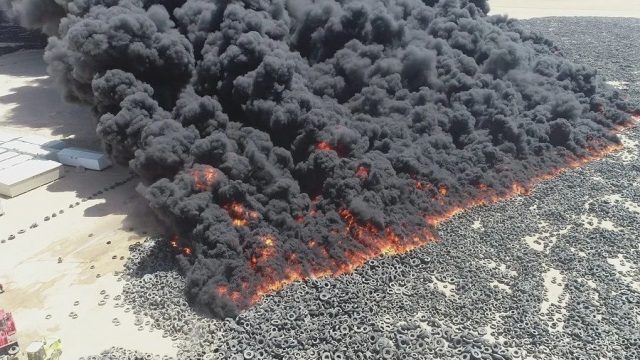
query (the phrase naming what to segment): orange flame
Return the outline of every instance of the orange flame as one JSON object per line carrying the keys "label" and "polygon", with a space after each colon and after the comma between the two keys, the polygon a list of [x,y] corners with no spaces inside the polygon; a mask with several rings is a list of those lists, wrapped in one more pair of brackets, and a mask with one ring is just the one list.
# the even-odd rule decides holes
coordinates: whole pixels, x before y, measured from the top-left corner
{"label": "orange flame", "polygon": [[269,235],[263,235],[265,236],[260,236],[259,239],[265,246],[266,247],[258,250],[258,254],[260,255],[260,259],[266,260],[272,258],[276,253],[276,251],[274,247],[275,243],[275,240],[273,236]]}
{"label": "orange flame", "polygon": [[334,150],[332,146],[328,143],[324,141],[318,142],[315,146],[316,149],[319,150],[323,151]]}
{"label": "orange flame", "polygon": [[232,219],[232,225],[236,227],[243,226],[247,226],[249,220],[254,220],[259,217],[258,213],[255,211],[245,209],[243,205],[237,202],[233,202],[223,206],[227,211]]}
{"label": "orange flame", "polygon": [[218,284],[215,291],[221,296],[223,296],[227,295],[227,291],[228,287],[226,285],[222,284]]}
{"label": "orange flame", "polygon": [[427,182],[419,181],[421,180],[416,180],[415,186],[417,190],[421,190],[421,191],[425,190],[430,189],[433,187],[431,183]]}
{"label": "orange flame", "polygon": [[[476,185],[477,193],[469,194],[469,199],[461,203],[453,203],[453,196],[446,199],[438,199],[445,209],[437,214],[429,214],[424,217],[428,228],[401,235],[389,227],[381,229],[370,223],[360,223],[349,209],[340,209],[339,214],[345,225],[343,232],[363,246],[356,250],[348,249],[343,251],[347,260],[334,258],[323,244],[315,240],[309,240],[307,244],[309,250],[320,255],[325,262],[319,265],[313,264],[302,267],[295,253],[284,255],[288,263],[283,273],[267,266],[257,267],[261,259],[276,256],[274,247],[276,239],[269,235],[259,237],[265,247],[259,250],[257,254],[249,259],[253,269],[259,273],[260,282],[251,289],[247,289],[247,284],[243,284],[243,298],[238,291],[229,291],[226,286],[219,286],[216,291],[220,296],[224,296],[244,306],[248,306],[257,302],[264,296],[277,291],[291,283],[310,278],[320,278],[330,276],[337,276],[348,273],[361,266],[371,259],[383,255],[405,253],[437,239],[435,227],[459,213],[472,207],[490,204],[518,195],[527,195],[536,184],[554,177],[569,169],[578,167],[621,149],[622,144],[611,144],[604,146],[596,144],[588,150],[590,155],[581,157],[572,156],[566,159],[564,167],[557,168],[532,179],[525,184],[516,182],[506,191],[499,192],[482,183]],[[447,185],[441,184],[435,191],[435,196],[446,197],[450,190]],[[416,180],[416,190],[433,189],[431,184]],[[309,212],[315,212],[314,207]]]}
{"label": "orange flame", "polygon": [[202,169],[194,169],[191,171],[191,175],[195,182],[194,185],[195,188],[200,191],[206,191],[213,184],[217,177],[216,170],[210,166],[206,166]]}
{"label": "orange flame", "polygon": [[173,235],[169,241],[170,246],[175,249],[181,252],[186,256],[190,256],[192,254],[192,250],[190,247],[184,246],[185,247],[180,246],[178,237],[177,235]]}
{"label": "orange flame", "polygon": [[598,148],[591,148],[590,155],[582,157],[577,157],[573,156],[566,159],[565,167],[557,168],[553,169],[546,173],[533,178],[526,184],[514,182],[508,192],[498,193],[484,184],[480,184],[478,187],[481,193],[461,204],[454,204],[447,210],[442,213],[424,216],[428,225],[435,227],[459,213],[472,207],[492,204],[519,195],[529,195],[533,187],[542,182],[554,178],[568,170],[577,168],[595,160],[600,159],[609,154],[623,149],[623,144],[611,144]]}
{"label": "orange flame", "polygon": [[362,165],[358,166],[356,173],[354,174],[361,179],[364,179],[368,178],[369,174],[369,168],[365,166]]}
{"label": "orange flame", "polygon": [[228,287],[227,286],[223,284],[218,284],[215,291],[216,292],[218,296],[230,298],[233,301],[237,302],[241,301],[242,297],[242,294],[238,291],[229,291]]}
{"label": "orange flame", "polygon": [[318,247],[316,240],[310,240],[307,245],[311,249],[318,248],[319,253],[331,264],[305,272],[297,261],[297,257],[293,254],[287,257],[288,265],[283,276],[279,273],[276,277],[273,271],[268,270],[262,274],[262,280],[248,300],[250,304],[254,304],[267,294],[275,292],[294,282],[303,280],[307,278],[320,278],[330,276],[337,276],[348,273],[361,266],[371,259],[384,254],[397,254],[407,252],[435,239],[434,235],[428,231],[421,231],[410,236],[402,237],[397,234],[391,229],[387,228],[381,231],[371,224],[359,224],[352,213],[347,209],[343,209],[339,212],[346,224],[345,232],[354,238],[363,245],[361,251],[345,251],[347,262],[331,258],[325,246]]}
{"label": "orange flame", "polygon": [[246,220],[242,219],[233,219],[232,221],[232,225],[235,227],[245,226],[249,223]]}
{"label": "orange flame", "polygon": [[261,240],[266,246],[271,247],[273,246],[275,241],[273,237],[270,235],[266,235],[259,238],[261,239]]}

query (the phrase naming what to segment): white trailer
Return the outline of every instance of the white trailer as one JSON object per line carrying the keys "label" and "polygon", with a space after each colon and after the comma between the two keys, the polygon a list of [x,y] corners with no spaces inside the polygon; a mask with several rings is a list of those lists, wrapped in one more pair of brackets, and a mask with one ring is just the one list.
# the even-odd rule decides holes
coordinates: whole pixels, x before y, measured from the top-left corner
{"label": "white trailer", "polygon": [[102,170],[112,165],[111,162],[106,154],[95,151],[71,147],[61,150],[57,153],[58,157],[58,161],[65,165],[80,167],[93,170]]}

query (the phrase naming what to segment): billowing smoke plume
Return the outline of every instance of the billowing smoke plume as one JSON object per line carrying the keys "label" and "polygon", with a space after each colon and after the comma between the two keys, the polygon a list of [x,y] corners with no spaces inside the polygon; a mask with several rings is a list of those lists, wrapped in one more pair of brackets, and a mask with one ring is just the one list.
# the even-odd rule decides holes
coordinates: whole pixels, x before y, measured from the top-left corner
{"label": "billowing smoke plume", "polygon": [[67,99],[92,105],[98,119],[97,131],[107,149],[120,163],[128,163],[146,182],[139,190],[176,235],[171,244],[185,253],[180,258],[188,279],[188,298],[201,309],[215,315],[231,314],[287,282],[311,276],[342,273],[374,256],[411,249],[430,239],[430,219],[487,194],[499,195],[578,158],[619,142],[611,130],[627,122],[633,109],[617,93],[601,89],[596,71],[564,60],[548,40],[526,32],[505,17],[488,17],[486,0],[165,0],[1,0],[5,9],[25,26],[42,28],[51,36],[45,55],[51,73],[63,86]]}

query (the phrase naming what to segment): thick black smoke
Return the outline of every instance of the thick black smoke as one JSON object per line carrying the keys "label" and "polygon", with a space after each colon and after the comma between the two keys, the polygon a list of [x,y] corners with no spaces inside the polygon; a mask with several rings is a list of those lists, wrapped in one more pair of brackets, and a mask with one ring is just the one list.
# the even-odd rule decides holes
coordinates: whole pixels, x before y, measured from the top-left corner
{"label": "thick black smoke", "polygon": [[338,273],[348,264],[384,251],[375,237],[385,237],[392,249],[411,243],[416,230],[429,228],[425,215],[439,214],[487,191],[502,194],[538,175],[563,166],[567,159],[586,156],[593,150],[620,142],[610,130],[627,122],[633,109],[617,93],[603,90],[595,70],[565,61],[548,40],[521,30],[516,22],[500,16],[487,17],[487,0],[169,0],[0,0],[4,9],[26,26],[42,28],[51,35],[45,56],[50,72],[64,87],[66,98],[91,105],[99,119],[97,130],[109,152],[122,163],[128,163],[146,182],[140,190],[178,238],[176,245],[191,256],[180,256],[188,279],[188,297],[201,309],[217,316],[235,312],[280,281],[313,274]]}

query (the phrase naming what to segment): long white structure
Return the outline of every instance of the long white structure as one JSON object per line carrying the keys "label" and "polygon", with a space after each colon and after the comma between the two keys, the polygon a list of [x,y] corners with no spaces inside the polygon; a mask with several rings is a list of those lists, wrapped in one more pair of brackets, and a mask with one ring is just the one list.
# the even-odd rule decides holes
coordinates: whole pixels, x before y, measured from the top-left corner
{"label": "long white structure", "polygon": [[43,158],[53,160],[55,160],[58,150],[44,147],[34,144],[25,142],[18,139],[19,140],[13,140],[0,144],[2,148],[34,157]]}
{"label": "long white structure", "polygon": [[57,152],[65,146],[62,141],[35,135],[21,136],[10,133],[0,132],[0,194],[9,197],[13,197],[53,181],[63,176],[65,168],[59,163],[54,161],[57,157]]}
{"label": "long white structure", "polygon": [[10,133],[0,132],[0,143],[2,143],[17,139],[19,136],[12,133]]}
{"label": "long white structure", "polygon": [[37,159],[31,159],[5,169],[0,171],[0,194],[10,197],[13,197],[58,179],[64,175],[64,167],[59,163],[54,161]]}
{"label": "long white structure", "polygon": [[22,155],[16,154],[16,156],[11,157],[4,160],[0,161],[0,170],[8,169],[9,168],[29,160],[33,159],[33,157],[26,155]]}
{"label": "long white structure", "polygon": [[107,156],[107,155],[101,152],[71,147],[61,150],[57,153],[58,161],[66,165],[80,167],[93,170],[102,170],[112,165],[111,162]]}
{"label": "long white structure", "polygon": [[0,161],[2,161],[15,157],[19,155],[18,153],[12,151],[8,151],[5,149],[0,148]]}
{"label": "long white structure", "polygon": [[63,141],[36,135],[31,135],[29,136],[23,136],[17,139],[20,141],[46,148],[54,150],[61,150],[65,147],[65,143]]}

